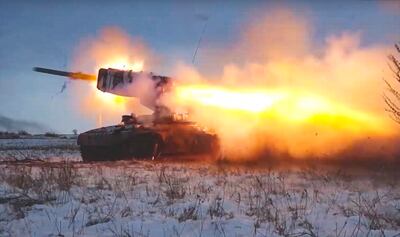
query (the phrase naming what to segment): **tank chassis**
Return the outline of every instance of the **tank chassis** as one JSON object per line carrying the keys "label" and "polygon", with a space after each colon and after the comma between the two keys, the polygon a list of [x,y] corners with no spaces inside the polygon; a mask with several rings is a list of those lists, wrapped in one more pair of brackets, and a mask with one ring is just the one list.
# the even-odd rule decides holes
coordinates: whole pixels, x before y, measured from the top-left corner
{"label": "tank chassis", "polygon": [[[202,129],[194,123],[187,120],[187,116],[174,114],[171,110],[160,102],[161,95],[171,89],[172,82],[170,77],[155,75],[153,73],[141,72],[135,72],[131,70],[122,70],[110,68],[107,69],[103,68],[99,69],[97,77],[94,75],[78,72],[69,72],[37,67],[32,69],[38,72],[67,77],[73,80],[81,80],[90,81],[97,80],[97,89],[104,92],[123,96],[139,98],[141,104],[149,108],[154,112],[149,116],[122,115],[122,122],[116,125],[98,128],[79,134],[77,141],[80,148],[82,158],[84,162],[95,161],[104,161],[136,158],[137,159],[156,159],[160,157],[170,157],[178,155],[196,155],[214,157],[218,155],[219,151],[219,141],[216,135]],[[150,92],[145,94],[135,89],[138,84],[144,80],[150,81]]]}

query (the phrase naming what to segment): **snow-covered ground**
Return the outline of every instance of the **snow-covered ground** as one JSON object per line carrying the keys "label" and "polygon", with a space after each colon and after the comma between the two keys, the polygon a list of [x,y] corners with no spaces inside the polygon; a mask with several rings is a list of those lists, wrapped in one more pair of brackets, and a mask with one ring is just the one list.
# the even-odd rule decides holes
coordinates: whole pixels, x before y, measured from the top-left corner
{"label": "snow-covered ground", "polygon": [[0,139],[0,150],[21,149],[37,149],[56,148],[60,149],[67,148],[78,148],[76,144],[76,139],[60,138],[27,138],[23,139]]}
{"label": "snow-covered ground", "polygon": [[58,138],[48,138],[43,137],[39,138],[13,139],[0,139],[0,161],[21,160],[33,159],[36,160],[57,161],[64,160],[73,161],[71,160],[79,161],[81,160],[78,145],[77,147],[76,139]]}
{"label": "snow-covered ground", "polygon": [[[88,164],[80,162],[79,152],[70,139],[58,140],[39,141],[33,146],[17,140],[18,146],[30,149],[20,149],[12,142],[1,141],[0,184],[0,236],[396,236],[400,236],[400,193],[399,174],[392,172],[381,172],[317,166],[302,166],[287,168],[284,164],[277,167],[250,167],[242,165],[224,165],[211,162],[125,161]],[[5,142],[11,149],[5,149]],[[41,161],[35,161],[36,157],[40,157]],[[29,157],[30,161],[20,161]],[[52,162],[42,162],[49,158]]]}

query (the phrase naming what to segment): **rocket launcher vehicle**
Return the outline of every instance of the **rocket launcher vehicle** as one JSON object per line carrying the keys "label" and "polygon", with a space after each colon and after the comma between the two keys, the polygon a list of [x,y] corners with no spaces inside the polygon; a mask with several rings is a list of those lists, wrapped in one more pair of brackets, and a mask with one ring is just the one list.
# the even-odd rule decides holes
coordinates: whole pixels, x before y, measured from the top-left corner
{"label": "rocket launcher vehicle", "polygon": [[148,124],[140,121],[139,117],[133,115],[124,115],[120,124],[93,129],[83,133],[78,136],[77,142],[80,148],[82,159],[85,162],[102,161],[108,161],[134,158],[139,159],[155,159],[159,157],[175,157],[181,155],[199,156],[201,158],[208,156],[214,158],[219,156],[220,147],[217,135],[206,131],[200,128],[194,123],[175,116],[168,108],[160,103],[160,96],[170,88],[172,84],[170,77],[154,75],[153,73],[139,72],[135,72],[131,70],[121,70],[109,68],[108,69],[102,68],[98,71],[98,76],[94,75],[77,72],[69,72],[36,67],[33,70],[38,72],[67,77],[76,80],[92,81],[97,80],[97,88],[102,91],[122,96],[135,97],[139,98],[141,103],[147,107],[153,110],[152,122]]}

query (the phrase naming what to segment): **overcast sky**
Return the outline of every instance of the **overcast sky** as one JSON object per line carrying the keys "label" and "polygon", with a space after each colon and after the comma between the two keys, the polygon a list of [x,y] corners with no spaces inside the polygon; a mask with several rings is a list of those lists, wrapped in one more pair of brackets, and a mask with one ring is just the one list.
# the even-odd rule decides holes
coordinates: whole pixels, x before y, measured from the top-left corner
{"label": "overcast sky", "polygon": [[[95,127],[95,120],[81,114],[69,97],[74,96],[67,89],[66,93],[54,96],[59,91],[65,80],[59,78],[33,72],[31,67],[38,66],[69,70],[72,53],[82,38],[95,35],[101,29],[107,26],[117,26],[133,36],[142,38],[152,50],[163,57],[163,64],[151,70],[158,73],[168,75],[171,62],[179,60],[190,63],[196,45],[202,30],[204,22],[199,16],[209,16],[208,25],[203,38],[202,47],[223,45],[235,40],[244,24],[257,12],[265,11],[274,6],[276,2],[254,1],[226,1],[222,2],[208,1],[171,1],[151,1],[147,2],[121,1],[115,3],[108,1],[0,1],[0,115],[15,119],[33,121],[43,124],[57,132],[70,132],[76,127],[80,132]],[[362,44],[392,44],[400,39],[400,1],[383,2],[369,1],[284,1],[285,6],[309,18],[313,25],[315,42],[323,42],[326,36],[346,31],[357,31],[362,33]],[[200,49],[198,66],[199,70],[207,69],[207,55]]]}

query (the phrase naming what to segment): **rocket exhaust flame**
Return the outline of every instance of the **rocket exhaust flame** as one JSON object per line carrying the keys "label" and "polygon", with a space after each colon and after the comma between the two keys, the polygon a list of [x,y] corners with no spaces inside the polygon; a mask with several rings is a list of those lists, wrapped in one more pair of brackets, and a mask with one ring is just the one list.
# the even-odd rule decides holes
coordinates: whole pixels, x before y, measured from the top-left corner
{"label": "rocket exhaust flame", "polygon": [[291,157],[303,158],[310,156],[330,156],[350,145],[356,140],[368,137],[383,137],[396,135],[388,122],[379,115],[336,102],[320,96],[312,95],[308,92],[291,91],[287,88],[273,90],[247,89],[240,88],[230,89],[208,85],[190,86],[178,86],[168,102],[178,107],[185,107],[190,109],[194,120],[198,121],[217,132],[221,137],[223,146],[230,157],[241,159],[250,157],[261,152],[266,148],[271,148],[281,153],[288,153]]}

